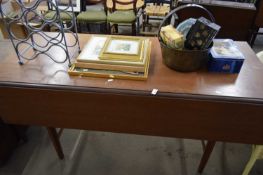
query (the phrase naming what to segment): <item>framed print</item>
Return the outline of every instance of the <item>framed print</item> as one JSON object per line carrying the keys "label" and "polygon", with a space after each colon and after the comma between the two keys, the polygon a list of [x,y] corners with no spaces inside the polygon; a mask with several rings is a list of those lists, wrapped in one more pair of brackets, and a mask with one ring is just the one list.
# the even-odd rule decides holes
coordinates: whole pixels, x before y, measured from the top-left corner
{"label": "framed print", "polygon": [[[70,2],[71,1],[72,3],[73,11],[76,12],[80,12],[81,10],[81,2],[80,2],[81,0],[53,0],[52,1],[55,5],[56,3],[56,1],[57,1],[58,5],[58,7],[60,10],[71,11]],[[55,10],[54,6],[51,7],[53,7],[52,10]]]}
{"label": "framed print", "polygon": [[80,61],[95,61],[99,60],[99,56],[103,47],[104,47],[105,42],[106,42],[108,37],[106,36],[92,36],[88,42],[84,47],[82,50],[81,54],[78,56],[77,60]]}
{"label": "framed print", "polygon": [[131,40],[115,39],[111,39],[108,44],[106,50],[105,48],[105,53],[120,54],[134,55],[138,55],[139,53],[139,52],[141,41],[135,40]]}
{"label": "framed print", "polygon": [[149,68],[151,53],[151,43],[149,40],[148,46],[145,50],[143,54],[145,58],[146,62],[144,67],[144,71],[140,72],[136,72],[116,70],[103,69],[89,68],[79,67],[74,64],[68,69],[68,72],[70,75],[77,76],[81,75],[82,76],[94,77],[107,78],[135,80],[147,80],[148,76]]}
{"label": "framed print", "polygon": [[140,61],[142,52],[143,50],[143,40],[142,38],[134,37],[126,37],[113,36],[109,37],[100,55],[100,59],[119,60],[125,60],[136,61]]}
{"label": "framed print", "polygon": [[[150,40],[145,38],[141,38],[143,39],[142,44],[142,52],[141,52],[139,61],[134,61],[123,59],[123,55],[114,55],[120,58],[110,59],[108,59],[106,54],[101,54],[103,49],[110,36],[102,35],[92,35],[83,48],[79,56],[78,56],[76,61],[80,63],[87,63],[95,65],[100,65],[104,64],[103,67],[108,66],[110,67],[115,66],[127,66],[138,67],[138,69],[140,69],[145,66],[146,58],[144,54],[148,47]],[[106,58],[104,59],[101,58],[101,55],[105,56]],[[112,56],[113,55],[109,54],[108,55]]]}

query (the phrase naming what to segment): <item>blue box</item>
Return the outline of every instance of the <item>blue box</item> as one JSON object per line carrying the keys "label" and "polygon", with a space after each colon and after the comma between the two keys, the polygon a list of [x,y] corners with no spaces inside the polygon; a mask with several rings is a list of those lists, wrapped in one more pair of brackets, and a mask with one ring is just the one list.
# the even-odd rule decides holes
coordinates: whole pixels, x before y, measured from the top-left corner
{"label": "blue box", "polygon": [[235,59],[231,59],[217,58],[213,58],[212,55],[209,59],[208,64],[208,71],[212,72],[216,72],[233,73],[239,73],[243,64],[243,61],[245,60]]}
{"label": "blue box", "polygon": [[208,71],[213,72],[236,73],[239,73],[242,67],[245,58],[238,48],[235,44],[233,40],[229,39],[214,39],[213,42],[214,44],[210,52],[210,57],[208,63]]}

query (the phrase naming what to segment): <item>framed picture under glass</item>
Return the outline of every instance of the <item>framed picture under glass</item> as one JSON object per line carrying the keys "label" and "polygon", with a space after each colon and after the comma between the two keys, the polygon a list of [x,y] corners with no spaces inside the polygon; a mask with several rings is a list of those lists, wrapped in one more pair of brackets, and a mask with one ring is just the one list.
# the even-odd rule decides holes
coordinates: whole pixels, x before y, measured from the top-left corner
{"label": "framed picture under glass", "polygon": [[109,37],[105,36],[101,35],[102,36],[93,35],[89,40],[82,50],[81,54],[78,56],[77,61],[92,62],[96,62],[100,61],[99,58],[99,56],[108,38]]}
{"label": "framed picture under glass", "polygon": [[143,50],[143,40],[142,38],[134,37],[128,37],[111,36],[110,38],[109,36],[103,48],[99,57],[100,59],[105,60],[123,60],[136,61],[140,61],[142,57],[141,57]]}
{"label": "framed picture under glass", "polygon": [[[141,37],[142,41],[143,48],[142,51],[143,53],[140,54],[140,61],[137,61],[123,60],[123,56],[124,58],[126,56],[121,54],[118,55],[116,55],[120,57],[120,59],[101,59],[100,56],[102,55],[102,51],[107,41],[110,36],[100,35],[93,35],[88,41],[83,48],[80,54],[77,58],[78,63],[79,62],[92,63],[97,64],[116,65],[135,66],[142,67],[144,66],[146,61],[143,52],[144,54],[145,49],[147,49],[149,40]],[[124,36],[117,36],[121,38]]]}
{"label": "framed picture under glass", "polygon": [[79,67],[74,64],[69,68],[68,72],[70,75],[77,76],[81,75],[82,76],[95,77],[120,79],[139,80],[147,80],[148,76],[149,68],[151,53],[151,43],[149,40],[146,45],[147,45],[144,49],[143,56],[145,59],[146,60],[143,72],[135,72],[129,71],[113,70],[103,69],[89,68]]}

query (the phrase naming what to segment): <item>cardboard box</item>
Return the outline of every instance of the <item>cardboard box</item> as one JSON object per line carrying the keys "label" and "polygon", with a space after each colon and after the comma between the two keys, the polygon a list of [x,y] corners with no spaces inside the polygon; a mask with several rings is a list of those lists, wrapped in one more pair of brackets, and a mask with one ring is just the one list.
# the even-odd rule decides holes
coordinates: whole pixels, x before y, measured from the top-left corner
{"label": "cardboard box", "polygon": [[190,29],[186,37],[185,47],[189,49],[198,50],[200,50],[207,49],[210,45],[211,44],[213,39],[216,35],[220,29],[220,26],[216,25],[218,24],[213,23],[205,18],[204,17],[200,17],[196,22]]}

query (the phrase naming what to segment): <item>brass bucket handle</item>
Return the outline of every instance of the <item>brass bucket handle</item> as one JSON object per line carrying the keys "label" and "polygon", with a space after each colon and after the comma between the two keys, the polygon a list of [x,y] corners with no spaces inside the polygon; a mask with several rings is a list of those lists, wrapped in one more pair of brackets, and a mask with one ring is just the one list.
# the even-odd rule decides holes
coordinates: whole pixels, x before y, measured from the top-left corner
{"label": "brass bucket handle", "polygon": [[215,22],[215,19],[211,12],[207,10],[207,9],[200,5],[196,4],[185,4],[187,5],[183,5],[176,8],[169,13],[162,21],[159,27],[158,31],[157,36],[160,42],[161,40],[160,35],[160,31],[164,24],[167,20],[169,18],[175,13],[183,9],[190,8],[198,8],[205,11],[209,16],[211,21],[214,22]]}

